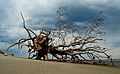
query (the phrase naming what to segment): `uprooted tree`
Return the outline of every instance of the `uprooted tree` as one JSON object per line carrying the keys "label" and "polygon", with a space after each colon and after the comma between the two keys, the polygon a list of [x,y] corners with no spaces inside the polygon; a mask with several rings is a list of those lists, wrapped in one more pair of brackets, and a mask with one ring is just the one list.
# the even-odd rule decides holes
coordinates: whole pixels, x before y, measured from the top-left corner
{"label": "uprooted tree", "polygon": [[[9,46],[7,50],[16,45],[18,45],[21,50],[23,46],[27,46],[28,48],[28,50],[29,56],[27,57],[31,59],[35,57],[35,59],[39,60],[43,59],[44,60],[50,60],[48,56],[48,53],[52,55],[54,58],[55,59],[59,61],[70,62],[83,63],[100,64],[104,64],[104,59],[107,59],[111,61],[111,65],[113,65],[112,60],[112,58],[105,52],[109,49],[100,46],[99,42],[104,41],[102,37],[105,33],[102,28],[103,22],[104,22],[104,18],[102,12],[100,12],[89,22],[83,25],[75,24],[71,22],[68,21],[65,17],[67,16],[67,12],[65,7],[62,7],[57,10],[57,23],[56,28],[50,31],[46,30],[42,30],[38,35],[30,29],[26,28],[25,24],[26,24],[25,20],[22,13],[21,12],[21,16],[23,21],[23,26],[24,28],[27,32],[29,37],[27,38],[23,38],[19,40],[19,41],[14,44],[10,46]],[[30,54],[33,53],[33,55]]]}

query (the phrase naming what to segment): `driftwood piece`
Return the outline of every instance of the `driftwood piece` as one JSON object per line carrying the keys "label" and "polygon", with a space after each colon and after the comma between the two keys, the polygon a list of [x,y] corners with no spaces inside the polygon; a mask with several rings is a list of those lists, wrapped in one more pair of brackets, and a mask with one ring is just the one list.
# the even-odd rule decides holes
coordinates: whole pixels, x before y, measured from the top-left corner
{"label": "driftwood piece", "polygon": [[[73,37],[73,41],[71,43],[67,44],[67,41],[65,39],[68,33],[67,32],[66,26],[61,27],[64,29],[60,30],[60,28],[53,31],[57,33],[57,36],[55,36],[54,33],[52,34],[54,35],[51,39],[50,34],[52,33],[46,30],[42,30],[38,35],[30,29],[26,28],[25,24],[25,20],[22,13],[20,13],[23,21],[23,28],[27,31],[28,35],[28,38],[23,38],[19,40],[19,41],[14,44],[10,46],[9,46],[7,50],[8,50],[12,47],[16,45],[20,45],[18,46],[21,47],[21,50],[23,46],[27,46],[28,48],[28,50],[29,56],[27,57],[31,59],[35,57],[35,59],[40,60],[49,60],[48,53],[55,57],[58,61],[75,62],[80,63],[99,64],[103,64],[103,58],[110,60],[112,65],[113,65],[112,58],[106,53],[107,49],[102,47],[98,44],[99,41],[103,41],[103,39],[99,37],[101,35],[105,33],[101,30],[100,26],[102,23],[103,19],[100,17],[101,13],[101,12],[91,21],[91,25],[89,26],[84,26],[84,32],[83,36],[81,36]],[[60,10],[62,9],[62,11],[65,10],[61,8],[59,11],[57,11],[59,15],[58,20],[59,18],[58,23],[61,24],[66,24],[66,22],[62,19],[61,21],[61,16],[64,16],[63,12],[62,14],[59,14]],[[53,39],[54,37],[58,37],[59,38],[59,42],[62,41],[61,44],[55,46],[54,39]],[[31,53],[33,53],[35,54],[31,56]],[[31,34],[32,32],[33,36]],[[28,42],[28,44],[25,43]],[[64,36],[63,34],[64,32]],[[63,49],[60,49],[61,48]]]}

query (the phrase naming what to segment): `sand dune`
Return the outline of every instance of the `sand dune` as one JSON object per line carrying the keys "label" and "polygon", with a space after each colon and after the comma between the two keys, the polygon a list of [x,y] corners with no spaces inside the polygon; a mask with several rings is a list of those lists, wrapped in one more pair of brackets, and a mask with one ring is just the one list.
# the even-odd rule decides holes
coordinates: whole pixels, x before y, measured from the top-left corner
{"label": "sand dune", "polygon": [[120,68],[111,67],[105,66],[99,66],[93,65],[79,64],[65,63],[57,62],[45,61],[31,60],[22,58],[18,58],[10,56],[6,56],[0,55],[0,74],[120,74]]}

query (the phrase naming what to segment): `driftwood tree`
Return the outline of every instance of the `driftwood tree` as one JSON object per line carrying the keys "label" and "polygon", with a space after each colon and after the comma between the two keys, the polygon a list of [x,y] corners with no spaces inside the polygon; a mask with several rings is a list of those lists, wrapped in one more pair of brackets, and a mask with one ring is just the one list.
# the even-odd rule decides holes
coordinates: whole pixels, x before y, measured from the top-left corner
{"label": "driftwood tree", "polygon": [[[57,10],[57,16],[58,14],[57,20],[58,20],[56,28],[54,29],[50,32],[46,30],[42,30],[38,35],[35,33],[30,29],[26,28],[25,23],[24,17],[23,16],[21,12],[21,14],[23,21],[23,26],[25,30],[26,30],[28,34],[28,38],[23,38],[21,39],[16,43],[10,46],[7,50],[16,45],[17,45],[22,48],[22,46],[27,46],[28,48],[29,57],[27,58],[31,58],[36,57],[36,59],[41,60],[42,57],[44,61],[50,59],[47,56],[48,53],[52,55],[59,61],[73,62],[80,63],[87,63],[98,64],[102,64],[104,63],[103,59],[105,58],[110,60],[112,65],[113,65],[112,60],[112,58],[106,53],[107,49],[103,47],[102,48],[99,44],[100,41],[103,41],[103,39],[101,38],[105,33],[102,28],[102,27],[104,20],[102,13],[103,12],[99,12],[90,22],[86,23],[86,25],[76,25],[72,23],[71,23],[67,20],[65,16],[67,16],[66,8],[64,7],[62,7]],[[28,44],[22,44],[26,42],[28,42]],[[30,55],[31,53],[35,53],[34,55]],[[34,35],[31,35],[32,34]]]}
{"label": "driftwood tree", "polygon": [[[36,59],[41,60],[42,56],[44,60],[46,60],[48,51],[48,45],[50,40],[48,36],[50,33],[49,31],[43,30],[42,30],[37,36],[35,32],[34,32],[30,29],[26,28],[25,24],[25,20],[22,14],[23,13],[20,13],[23,20],[23,26],[25,30],[26,30],[28,34],[28,38],[24,38],[20,39],[17,43],[14,44],[9,47],[8,48],[7,50],[16,45],[18,45],[18,47],[22,49],[23,46],[27,46],[28,47],[28,51],[29,55],[28,58],[31,58],[36,57]],[[38,52],[31,57],[30,56],[31,53],[36,53],[34,52]],[[27,44],[22,44],[26,42],[27,42],[29,43]],[[33,33],[33,37],[32,35]]]}

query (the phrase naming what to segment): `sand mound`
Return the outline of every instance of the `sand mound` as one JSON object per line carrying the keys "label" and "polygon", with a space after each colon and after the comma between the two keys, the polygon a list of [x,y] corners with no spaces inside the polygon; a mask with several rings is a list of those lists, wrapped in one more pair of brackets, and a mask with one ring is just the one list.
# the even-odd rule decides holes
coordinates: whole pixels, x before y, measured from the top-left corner
{"label": "sand mound", "polygon": [[92,65],[76,64],[69,63],[53,62],[44,61],[32,60],[22,58],[18,58],[10,56],[2,56],[1,54],[0,59],[0,74],[120,74],[120,69],[118,68],[111,67],[101,66]]}

